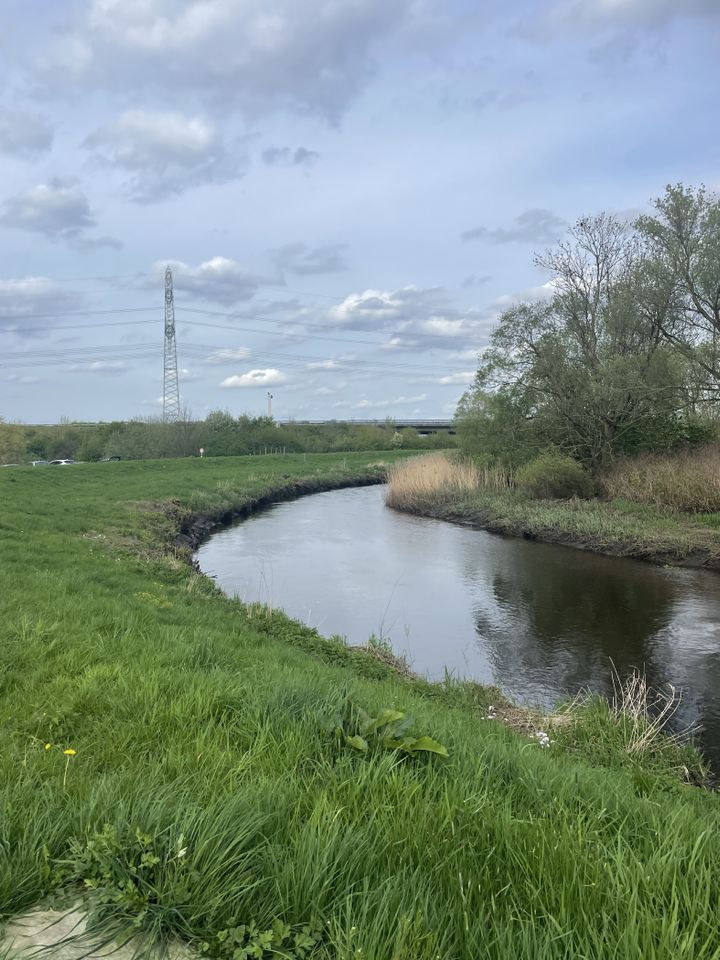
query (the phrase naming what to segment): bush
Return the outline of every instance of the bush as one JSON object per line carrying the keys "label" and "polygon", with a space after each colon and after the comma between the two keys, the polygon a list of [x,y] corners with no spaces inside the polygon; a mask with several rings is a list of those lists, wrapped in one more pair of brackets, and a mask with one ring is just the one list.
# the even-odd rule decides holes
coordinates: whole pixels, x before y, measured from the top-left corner
{"label": "bush", "polygon": [[573,497],[588,498],[593,495],[593,482],[588,472],[578,463],[569,457],[551,453],[541,455],[517,471],[516,482],[518,488],[535,499],[568,499]]}

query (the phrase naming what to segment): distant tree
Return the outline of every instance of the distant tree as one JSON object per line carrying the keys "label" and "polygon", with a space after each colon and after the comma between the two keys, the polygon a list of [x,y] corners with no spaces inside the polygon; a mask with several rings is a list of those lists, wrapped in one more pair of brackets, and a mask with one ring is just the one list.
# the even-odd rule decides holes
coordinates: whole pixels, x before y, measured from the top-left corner
{"label": "distant tree", "polygon": [[8,423],[0,416],[0,463],[23,463],[26,457],[26,448],[23,428],[19,425]]}
{"label": "distant tree", "polygon": [[83,439],[82,429],[65,418],[62,418],[59,424],[48,431],[48,439],[45,446],[48,459],[70,458],[74,459],[78,458],[78,452]]}

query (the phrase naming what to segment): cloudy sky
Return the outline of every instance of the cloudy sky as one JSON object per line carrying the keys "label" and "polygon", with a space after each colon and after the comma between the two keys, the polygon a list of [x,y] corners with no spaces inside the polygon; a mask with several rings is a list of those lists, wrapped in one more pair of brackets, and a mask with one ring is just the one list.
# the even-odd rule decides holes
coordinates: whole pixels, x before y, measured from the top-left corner
{"label": "cloudy sky", "polygon": [[499,312],[518,297],[542,297],[550,280],[532,262],[579,215],[608,210],[632,217],[671,181],[720,186],[720,144],[716,130],[720,66],[720,0],[242,0],[3,0],[0,11],[0,415],[28,422],[156,416],[162,408],[163,272],[169,263],[174,273],[182,404],[198,417],[214,409],[263,414],[270,389],[277,418],[450,417]]}

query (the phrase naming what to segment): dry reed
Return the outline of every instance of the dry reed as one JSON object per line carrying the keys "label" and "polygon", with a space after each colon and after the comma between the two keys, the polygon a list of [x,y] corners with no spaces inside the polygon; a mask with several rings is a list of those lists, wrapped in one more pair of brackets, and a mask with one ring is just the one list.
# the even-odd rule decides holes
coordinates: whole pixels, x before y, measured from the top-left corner
{"label": "dry reed", "polygon": [[510,485],[509,474],[498,468],[482,468],[468,461],[451,461],[443,453],[433,453],[394,464],[389,471],[386,501],[389,506],[400,509],[410,509],[420,504],[443,496],[469,493],[480,488],[494,490],[507,489]]}
{"label": "dry reed", "polygon": [[627,739],[626,748],[629,754],[642,753],[655,744],[659,739],[679,741],[687,739],[691,731],[687,730],[679,733],[669,733],[668,726],[679,708],[681,697],[675,687],[668,683],[666,690],[656,690],[649,687],[644,673],[635,670],[623,680],[613,665],[613,697],[610,704],[615,721],[624,726]]}
{"label": "dry reed", "polygon": [[620,461],[607,471],[602,480],[604,491],[611,499],[623,499],[691,513],[711,513],[720,511],[720,446],[710,446],[697,450],[664,455],[654,454],[642,455]]}

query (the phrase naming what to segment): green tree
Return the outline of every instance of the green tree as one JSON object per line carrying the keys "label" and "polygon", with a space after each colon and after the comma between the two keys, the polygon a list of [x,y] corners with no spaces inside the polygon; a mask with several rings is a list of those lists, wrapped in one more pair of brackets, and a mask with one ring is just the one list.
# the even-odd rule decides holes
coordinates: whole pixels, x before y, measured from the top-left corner
{"label": "green tree", "polygon": [[570,238],[535,261],[552,274],[553,293],[547,302],[521,303],[503,313],[486,352],[482,356],[474,384],[464,396],[458,414],[461,439],[495,459],[515,464],[528,460],[545,447],[553,447],[584,462],[596,470],[623,447],[624,438],[646,421],[677,417],[683,394],[683,366],[661,335],[660,328],[674,308],[673,281],[648,267],[640,242],[625,224],[610,215],[581,219],[570,231]]}
{"label": "green tree", "polygon": [[655,214],[638,218],[635,226],[655,259],[655,269],[658,274],[673,278],[673,310],[656,320],[664,337],[702,370],[706,377],[706,389],[716,394],[720,391],[720,221],[720,197],[709,194],[703,186],[695,188],[678,184],[667,186],[665,194],[654,202]]}
{"label": "green tree", "polygon": [[20,425],[8,423],[0,416],[0,463],[21,463],[25,460],[26,454],[26,448],[23,429]]}

